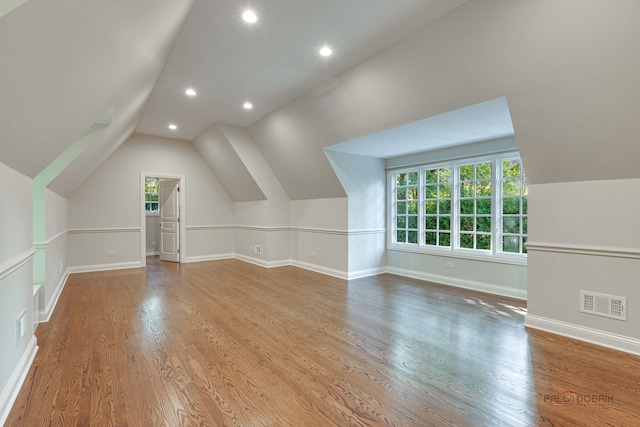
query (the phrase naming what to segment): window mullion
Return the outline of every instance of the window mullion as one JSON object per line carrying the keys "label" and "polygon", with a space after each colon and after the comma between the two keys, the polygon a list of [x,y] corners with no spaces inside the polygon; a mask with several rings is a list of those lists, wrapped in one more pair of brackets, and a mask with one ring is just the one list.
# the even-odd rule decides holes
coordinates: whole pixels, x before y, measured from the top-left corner
{"label": "window mullion", "polygon": [[459,226],[460,216],[459,211],[460,207],[459,184],[459,164],[455,163],[452,166],[452,213],[452,237],[451,247],[453,251],[459,249]]}
{"label": "window mullion", "polygon": [[501,194],[502,168],[498,166],[499,162],[499,159],[494,159],[491,166],[494,168],[493,179],[493,184],[494,188],[492,194],[492,202],[493,206],[492,211],[492,219],[494,226],[492,234],[492,255],[495,255],[499,252],[498,247],[501,241],[501,231],[502,227],[501,220],[502,215],[501,212],[501,204],[502,196]]}

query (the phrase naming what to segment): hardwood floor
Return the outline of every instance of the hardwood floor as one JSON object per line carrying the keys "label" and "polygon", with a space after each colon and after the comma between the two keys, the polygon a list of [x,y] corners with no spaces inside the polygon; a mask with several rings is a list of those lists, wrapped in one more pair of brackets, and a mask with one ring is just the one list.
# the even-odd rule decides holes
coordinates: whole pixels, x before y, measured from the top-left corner
{"label": "hardwood floor", "polygon": [[640,358],[545,333],[527,330],[522,326],[525,309],[522,302],[391,275],[382,275],[348,282],[293,267],[266,269],[235,260],[182,264],[163,263],[151,258],[147,268],[71,275],[49,323],[39,325],[37,332],[39,351],[6,425],[15,426],[488,426],[635,426],[640,425]]}

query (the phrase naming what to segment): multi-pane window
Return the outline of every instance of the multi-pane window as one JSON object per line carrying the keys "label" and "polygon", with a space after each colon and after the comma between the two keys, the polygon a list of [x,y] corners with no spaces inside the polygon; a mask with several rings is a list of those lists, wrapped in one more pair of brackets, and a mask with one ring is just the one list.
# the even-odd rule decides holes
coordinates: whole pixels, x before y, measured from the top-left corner
{"label": "multi-pane window", "polygon": [[527,228],[527,184],[522,165],[517,154],[512,154],[459,161],[436,165],[430,165],[389,173],[390,191],[390,244],[415,250],[456,251],[489,255],[526,254]]}
{"label": "multi-pane window", "polygon": [[396,242],[401,243],[418,243],[418,171],[412,171],[397,174],[396,176],[394,197],[396,217],[395,227],[396,233]]}
{"label": "multi-pane window", "polygon": [[451,247],[451,184],[452,180],[451,173],[451,168],[435,168],[423,171],[425,182],[424,186],[425,192],[425,245]]}
{"label": "multi-pane window", "polygon": [[147,213],[155,213],[159,212],[159,182],[158,178],[153,178],[147,177],[145,180],[145,209]]}
{"label": "multi-pane window", "polygon": [[527,184],[523,169],[520,160],[517,158],[502,160],[502,213],[501,217],[502,221],[502,232],[501,251],[507,253],[527,253],[525,244],[527,240],[528,226]]}

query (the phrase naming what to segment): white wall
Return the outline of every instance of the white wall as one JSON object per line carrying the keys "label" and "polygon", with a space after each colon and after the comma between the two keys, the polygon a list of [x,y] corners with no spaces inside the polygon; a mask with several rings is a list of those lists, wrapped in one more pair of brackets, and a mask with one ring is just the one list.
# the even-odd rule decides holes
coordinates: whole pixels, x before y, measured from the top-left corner
{"label": "white wall", "polygon": [[[186,258],[201,259],[233,252],[233,243],[219,226],[234,226],[233,202],[191,142],[141,135],[132,135],[69,199],[69,264],[75,268],[97,268],[119,266],[123,267],[140,265],[140,244],[142,199],[140,200],[140,172],[149,173],[153,176],[169,175],[185,175],[185,188],[186,206],[184,211],[187,230]],[[194,233],[194,227],[209,229],[208,233]],[[116,251],[116,256],[108,256],[106,251]],[[210,240],[217,241],[216,245],[207,244]]]}
{"label": "white wall", "polygon": [[348,197],[348,277],[353,278],[376,274],[385,271],[386,263],[386,222],[386,183],[385,162],[381,159],[351,154],[335,151],[329,148],[325,152]]}
{"label": "white wall", "polygon": [[[0,198],[2,205],[0,212],[0,425],[4,422],[36,350],[36,343],[33,335],[35,315],[33,308],[33,277],[32,220],[32,180],[0,162],[0,180],[6,183],[0,190]],[[16,319],[25,309],[27,314],[25,336],[17,342],[16,329]]]}
{"label": "white wall", "polygon": [[[388,268],[389,272],[402,275],[454,286],[522,299],[527,299],[527,266],[507,264],[460,258],[391,250],[387,251]],[[445,267],[448,262],[453,264],[453,268]]]}
{"label": "white wall", "polygon": [[[640,222],[637,217],[640,210],[640,179],[597,181],[533,185],[529,187],[530,225],[529,242],[529,296],[527,324],[533,326],[626,350],[640,354],[640,312],[637,307],[640,297]],[[586,314],[579,312],[579,294],[580,290],[627,297],[628,309],[627,322]],[[600,330],[617,336],[603,337]]]}
{"label": "white wall", "polygon": [[53,311],[58,298],[63,289],[64,284],[68,276],[67,267],[68,213],[68,200],[49,189],[45,189],[45,200],[46,218],[45,241],[39,244],[44,250],[45,264],[45,279],[38,295],[39,302],[37,315],[39,321],[45,321],[49,319]]}
{"label": "white wall", "polygon": [[305,268],[347,279],[348,271],[348,198],[334,198],[329,199],[296,200],[291,202],[291,249],[293,264]]}

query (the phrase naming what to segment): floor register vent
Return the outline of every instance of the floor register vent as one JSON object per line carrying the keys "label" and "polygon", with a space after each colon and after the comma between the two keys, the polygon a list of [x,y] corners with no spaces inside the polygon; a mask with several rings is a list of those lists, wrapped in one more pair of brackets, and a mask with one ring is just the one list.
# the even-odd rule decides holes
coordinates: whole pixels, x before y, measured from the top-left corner
{"label": "floor register vent", "polygon": [[602,294],[586,291],[580,291],[580,311],[586,313],[603,316],[620,320],[627,320],[627,308],[626,297],[622,297]]}

